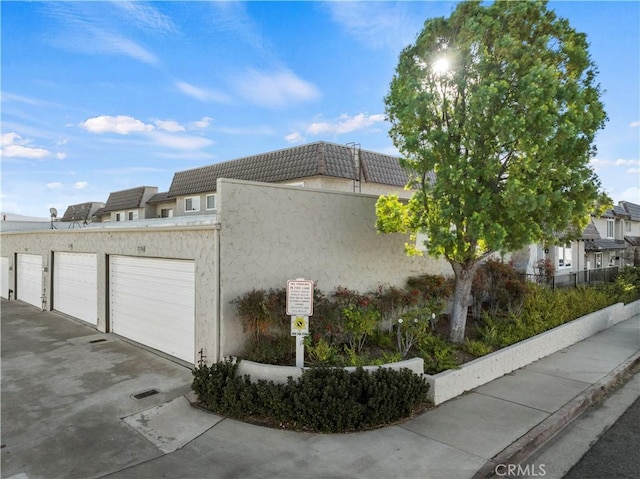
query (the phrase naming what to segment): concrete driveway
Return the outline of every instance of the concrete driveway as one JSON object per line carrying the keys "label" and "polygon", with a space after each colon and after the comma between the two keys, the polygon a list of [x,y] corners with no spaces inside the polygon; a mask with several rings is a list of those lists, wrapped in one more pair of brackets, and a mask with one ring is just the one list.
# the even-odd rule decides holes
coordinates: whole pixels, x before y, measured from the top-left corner
{"label": "concrete driveway", "polygon": [[[122,418],[144,421],[144,417],[135,415],[175,400],[185,401],[183,395],[190,391],[191,369],[55,313],[43,312],[19,302],[2,300],[1,321],[1,388],[1,469],[3,478],[30,478],[63,479],[100,477],[163,455],[163,451]],[[138,399],[133,396],[152,389],[159,393]]]}

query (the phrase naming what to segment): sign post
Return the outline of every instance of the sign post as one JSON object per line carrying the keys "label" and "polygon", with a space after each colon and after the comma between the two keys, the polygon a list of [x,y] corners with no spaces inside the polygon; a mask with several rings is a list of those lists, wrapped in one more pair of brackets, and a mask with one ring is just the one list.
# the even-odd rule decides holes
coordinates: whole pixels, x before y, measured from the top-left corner
{"label": "sign post", "polygon": [[313,315],[313,281],[297,278],[299,279],[287,281],[286,314],[291,316],[291,335],[296,337],[296,367],[304,368],[304,339],[309,333],[309,317]]}

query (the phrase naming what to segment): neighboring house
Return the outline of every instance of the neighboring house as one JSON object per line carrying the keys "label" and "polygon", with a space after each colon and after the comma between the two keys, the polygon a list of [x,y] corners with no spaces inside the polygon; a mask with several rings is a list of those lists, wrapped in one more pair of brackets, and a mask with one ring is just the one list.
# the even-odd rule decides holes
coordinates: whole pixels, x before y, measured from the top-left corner
{"label": "neighboring house", "polygon": [[168,192],[162,192],[154,195],[147,201],[147,205],[153,205],[155,209],[155,215],[151,217],[162,218],[170,218],[174,216],[174,211],[176,206],[176,202],[175,198],[170,198]]}
{"label": "neighboring house", "polygon": [[158,193],[158,188],[149,186],[142,186],[134,188],[110,193],[109,197],[103,209],[99,211],[100,220],[104,222],[111,221],[132,221],[156,217],[156,206],[147,204],[149,199]]}
{"label": "neighboring house", "polygon": [[620,201],[618,207],[622,208],[628,215],[622,222],[622,235],[625,241],[626,247],[624,258],[626,265],[640,266],[640,205],[625,201]]}
{"label": "neighboring house", "polygon": [[537,274],[541,272],[538,267],[541,263],[547,262],[553,266],[554,274],[558,276],[567,274],[613,267],[625,268],[625,266],[640,265],[640,205],[623,201],[600,216],[592,215],[591,222],[587,225],[580,238],[565,245],[552,246],[532,245],[516,253],[510,254],[510,259],[519,270],[525,271],[529,274]]}
{"label": "neighboring house", "polygon": [[617,206],[603,213],[600,217],[592,217],[592,223],[596,232],[591,232],[591,237],[585,240],[585,256],[587,269],[599,269],[609,267],[624,267],[626,263],[622,260],[626,247],[622,233],[623,223],[628,216],[625,210],[619,206]]}
{"label": "neighboring house", "polygon": [[216,180],[222,178],[284,184],[301,187],[335,191],[364,193],[376,195],[394,193],[408,199],[412,193],[404,189],[409,177],[401,166],[397,157],[363,150],[357,145],[346,146],[325,142],[316,142],[299,146],[246,157],[175,173],[167,196],[175,199],[175,216],[212,214],[216,212]]}
{"label": "neighboring house", "polygon": [[105,205],[103,202],[87,202],[68,206],[63,216],[60,220],[61,223],[68,223],[68,227],[73,229],[76,225],[83,226],[93,221],[99,211],[103,209]]}

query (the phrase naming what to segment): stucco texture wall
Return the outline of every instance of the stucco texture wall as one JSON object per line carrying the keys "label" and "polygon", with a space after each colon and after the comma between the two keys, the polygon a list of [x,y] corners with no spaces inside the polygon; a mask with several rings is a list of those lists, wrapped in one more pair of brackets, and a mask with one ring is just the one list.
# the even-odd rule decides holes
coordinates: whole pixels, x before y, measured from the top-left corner
{"label": "stucco texture wall", "polygon": [[[119,255],[176,259],[187,259],[195,261],[195,351],[203,349],[208,357],[217,357],[217,332],[216,297],[213,293],[217,287],[215,237],[217,233],[212,226],[193,228],[159,228],[147,229],[139,228],[55,230],[15,233],[2,233],[0,240],[0,256],[8,257],[10,265],[13,269],[11,273],[15,272],[15,253],[25,253],[42,255],[43,265],[48,270],[44,274],[43,288],[46,299],[46,309],[50,309],[52,284],[51,263],[54,252],[97,253],[98,293],[98,323],[97,330],[107,332],[107,286],[108,282],[107,273],[108,255]],[[14,288],[15,275],[10,273],[10,287]]]}
{"label": "stucco texture wall", "polygon": [[320,290],[328,292],[339,286],[361,291],[374,290],[379,284],[404,285],[408,277],[427,273],[451,275],[452,271],[447,261],[424,257],[407,257],[404,252],[404,245],[409,236],[396,234],[386,235],[377,233],[375,226],[375,204],[378,196],[331,191],[324,191],[279,185],[220,179],[217,186],[219,219],[221,226],[220,239],[222,355],[238,354],[243,344],[242,330],[232,301],[253,288],[284,288],[288,279],[304,278],[315,281]]}

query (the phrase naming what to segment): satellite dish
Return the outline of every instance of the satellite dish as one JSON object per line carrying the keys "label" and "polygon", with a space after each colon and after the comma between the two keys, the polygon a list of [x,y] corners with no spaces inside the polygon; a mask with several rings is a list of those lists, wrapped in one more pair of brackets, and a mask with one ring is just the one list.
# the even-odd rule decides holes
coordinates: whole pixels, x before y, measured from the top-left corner
{"label": "satellite dish", "polygon": [[52,208],[49,209],[50,214],[52,218],[56,218],[58,214],[57,209],[52,207]]}

